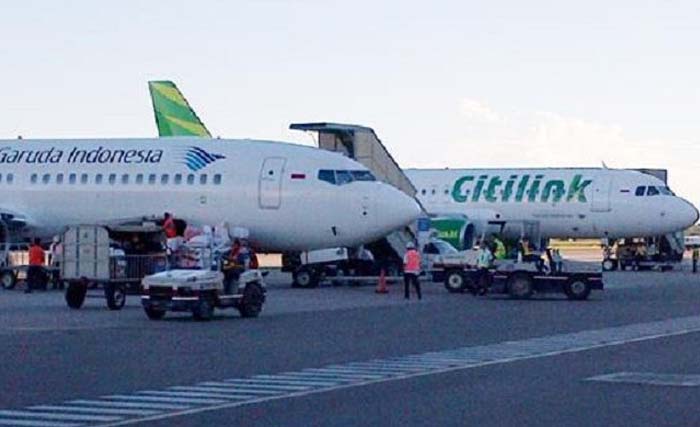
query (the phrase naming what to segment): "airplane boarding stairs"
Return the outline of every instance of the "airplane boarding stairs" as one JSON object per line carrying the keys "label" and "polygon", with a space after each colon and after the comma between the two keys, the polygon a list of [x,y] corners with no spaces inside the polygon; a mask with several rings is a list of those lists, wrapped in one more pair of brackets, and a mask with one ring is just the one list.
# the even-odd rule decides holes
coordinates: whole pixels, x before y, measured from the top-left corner
{"label": "airplane boarding stairs", "polygon": [[[298,123],[290,125],[290,129],[317,133],[317,141],[319,148],[341,153],[365,165],[375,176],[379,180],[394,186],[408,195],[415,198],[417,190],[382,143],[372,128],[362,126],[332,123]],[[405,252],[406,243],[416,241],[416,232],[415,223],[404,229],[393,232],[385,238],[397,257],[402,258]],[[371,245],[374,247],[386,245]],[[425,209],[421,207],[425,214]]]}

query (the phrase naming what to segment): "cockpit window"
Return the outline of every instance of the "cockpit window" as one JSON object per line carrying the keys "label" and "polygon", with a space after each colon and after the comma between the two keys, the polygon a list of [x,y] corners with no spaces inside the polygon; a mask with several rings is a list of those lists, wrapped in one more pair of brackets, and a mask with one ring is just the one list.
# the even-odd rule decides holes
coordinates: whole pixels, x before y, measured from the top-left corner
{"label": "cockpit window", "polygon": [[342,185],[357,181],[376,181],[376,179],[370,171],[366,170],[319,170],[318,175],[318,179],[335,185]]}
{"label": "cockpit window", "polygon": [[325,181],[329,183],[334,184],[336,183],[335,174],[336,173],[332,170],[320,170],[318,173],[318,179],[322,181]]}
{"label": "cockpit window", "polygon": [[666,195],[673,196],[675,195],[670,189],[669,187],[659,187],[659,189],[662,195]]}
{"label": "cockpit window", "polygon": [[635,191],[635,195],[638,196],[644,196],[646,189],[646,187],[644,186],[638,186]]}
{"label": "cockpit window", "polygon": [[337,185],[342,185],[347,184],[353,181],[352,175],[351,175],[350,171],[344,170],[339,170],[337,171],[336,172],[336,181]]}
{"label": "cockpit window", "polygon": [[650,186],[647,189],[647,196],[655,196],[660,194],[660,191],[656,188],[658,187]]}
{"label": "cockpit window", "polygon": [[376,179],[372,173],[370,171],[366,170],[355,170],[350,172],[354,181],[375,181]]}

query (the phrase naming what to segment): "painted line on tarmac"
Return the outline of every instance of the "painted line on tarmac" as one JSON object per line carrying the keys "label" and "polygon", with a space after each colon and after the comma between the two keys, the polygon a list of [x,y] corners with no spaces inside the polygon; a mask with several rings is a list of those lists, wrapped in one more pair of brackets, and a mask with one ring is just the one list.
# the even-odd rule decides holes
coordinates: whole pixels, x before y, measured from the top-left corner
{"label": "painted line on tarmac", "polygon": [[[695,316],[549,336],[380,359],[352,362],[277,374],[255,375],[250,377],[206,381],[187,386],[172,386],[162,390],[141,390],[129,394],[109,395],[90,400],[74,400],[51,406],[33,406],[19,410],[0,412],[0,425],[46,427],[66,427],[67,422],[62,423],[57,420],[71,421],[71,427],[117,427],[150,422],[284,399],[300,397],[377,384],[533,359],[556,356],[700,332],[700,316]],[[116,411],[126,410],[159,412],[148,416]],[[115,421],[98,421],[98,417],[116,417]],[[112,412],[98,413],[103,408]]]}

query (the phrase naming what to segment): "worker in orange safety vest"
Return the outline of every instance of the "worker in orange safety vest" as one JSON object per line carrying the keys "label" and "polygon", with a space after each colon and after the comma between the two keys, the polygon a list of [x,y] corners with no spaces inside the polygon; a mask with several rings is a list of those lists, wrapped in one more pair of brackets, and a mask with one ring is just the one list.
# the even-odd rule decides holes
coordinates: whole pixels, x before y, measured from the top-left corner
{"label": "worker in orange safety vest", "polygon": [[173,215],[165,211],[164,216],[163,228],[168,239],[177,237],[177,230]]}
{"label": "worker in orange safety vest", "polygon": [[407,251],[404,256],[404,279],[405,291],[404,293],[405,299],[410,299],[410,285],[413,284],[418,298],[420,301],[422,297],[420,285],[418,278],[421,270],[421,258],[419,253],[412,242],[409,242],[406,246]]}

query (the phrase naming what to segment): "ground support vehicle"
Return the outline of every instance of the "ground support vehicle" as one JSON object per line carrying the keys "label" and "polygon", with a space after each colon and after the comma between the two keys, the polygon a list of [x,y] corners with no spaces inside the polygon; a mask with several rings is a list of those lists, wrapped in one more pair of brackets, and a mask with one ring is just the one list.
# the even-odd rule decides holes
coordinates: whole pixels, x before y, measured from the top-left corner
{"label": "ground support vehicle", "polygon": [[401,272],[401,260],[385,242],[376,242],[365,247],[351,249],[347,248],[334,248],[317,250],[295,254],[284,254],[283,259],[283,266],[282,271],[291,272],[293,280],[292,286],[299,288],[312,288],[316,287],[325,280],[330,280],[333,285],[350,284],[361,284],[367,282],[376,282],[383,269],[386,277],[398,277]]}
{"label": "ground support vehicle", "polygon": [[185,270],[179,269],[159,273],[145,277],[142,283],[143,293],[141,297],[144,310],[148,318],[152,320],[162,319],[168,311],[179,312],[191,312],[195,320],[210,320],[214,313],[214,308],[236,308],[242,317],[257,317],[261,311],[266,298],[266,288],[264,280],[264,273],[258,270],[250,270],[242,272],[239,279],[224,286],[224,274],[218,271],[202,270]]}
{"label": "ground support vehicle", "polygon": [[[158,243],[162,235],[162,228],[152,223],[146,223],[141,225],[112,227],[93,225],[85,225],[69,227],[63,236],[63,255],[60,278],[66,286],[65,299],[69,308],[78,309],[82,307],[86,298],[105,298],[107,306],[110,310],[120,310],[125,305],[127,293],[140,293],[141,278],[167,268],[167,255]],[[125,250],[112,247],[115,243],[122,247],[131,245],[138,246],[139,254],[125,254]],[[101,289],[97,293],[89,291]]]}
{"label": "ground support vehicle", "polygon": [[490,268],[488,276],[484,276],[472,265],[453,265],[444,267],[444,285],[449,292],[456,293],[470,291],[476,294],[480,288],[488,288],[488,293],[496,293],[507,294],[516,299],[526,299],[537,293],[563,293],[571,300],[586,300],[592,290],[603,290],[604,286],[601,273],[593,272],[558,271],[554,269],[546,268],[543,263],[525,262],[518,262],[514,260],[497,261],[495,268]]}
{"label": "ground support vehicle", "polygon": [[626,270],[632,270],[639,271],[648,270],[669,271],[680,266],[686,249],[683,232],[660,236],[644,237],[628,239],[619,239],[610,246],[604,248],[604,257],[602,264],[603,271]]}

